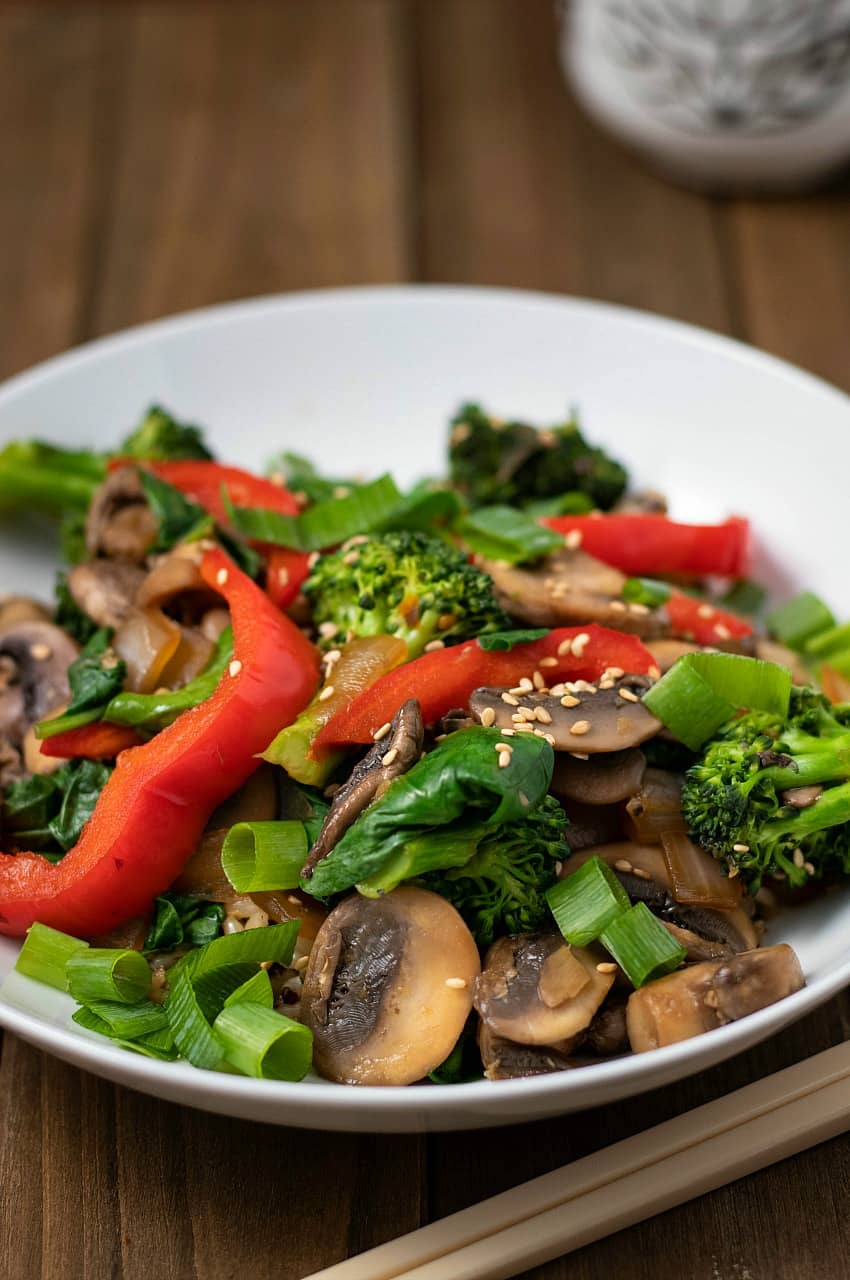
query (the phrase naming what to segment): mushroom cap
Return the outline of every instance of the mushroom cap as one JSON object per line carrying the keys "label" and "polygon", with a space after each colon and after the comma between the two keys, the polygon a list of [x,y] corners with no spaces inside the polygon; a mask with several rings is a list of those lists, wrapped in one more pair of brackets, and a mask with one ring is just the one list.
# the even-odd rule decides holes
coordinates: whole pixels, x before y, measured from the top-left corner
{"label": "mushroom cap", "polygon": [[[563,694],[534,690],[530,692],[509,694],[510,702],[504,702],[502,688],[482,687],[473,691],[469,700],[470,711],[480,720],[482,712],[489,707],[494,711],[496,726],[522,732],[535,732],[549,737],[556,751],[567,751],[590,755],[623,751],[636,746],[658,733],[663,725],[642,703],[642,695],[653,683],[644,675],[627,674],[617,679],[609,679],[598,684],[578,681],[556,686]],[[534,726],[523,730],[522,725]]]}
{"label": "mushroom cap", "polygon": [[496,1035],[486,1022],[479,1021],[477,1039],[486,1078],[490,1080],[498,1080],[522,1078],[569,1069],[573,1065],[568,1056],[574,1046],[576,1038],[565,1041],[558,1045],[526,1045],[511,1041]]}
{"label": "mushroom cap", "polygon": [[128,561],[98,559],[76,564],[68,573],[68,586],[75,603],[99,626],[117,628],[126,620],[134,605],[136,593],[145,579],[144,569]]}
{"label": "mushroom cap", "polygon": [[336,1082],[365,1085],[407,1085],[423,1078],[447,1057],[460,1035],[472,1006],[473,988],[480,969],[478,951],[470,932],[452,905],[438,895],[419,888],[402,887],[376,900],[353,894],[336,907],[321,926],[311,952],[302,990],[302,1018],[314,1034],[314,1066],[324,1076]]}
{"label": "mushroom cap", "polygon": [[768,1006],[802,988],[806,982],[796,954],[786,943],[749,951],[724,959],[690,966],[648,984],[632,994],[627,1004],[627,1026],[632,1050],[639,1052],[681,1041],[739,1019]]}
{"label": "mushroom cap", "polygon": [[[0,731],[20,740],[28,727],[68,701],[70,694],[67,675],[68,668],[80,652],[74,640],[54,624],[42,621],[25,621],[0,630],[0,654],[15,666],[2,693],[2,701],[6,704],[0,712]],[[20,698],[15,691],[20,690]]]}
{"label": "mushroom cap", "polygon": [[[500,938],[489,949],[475,992],[475,1007],[482,1019],[496,1036],[522,1044],[553,1046],[573,1038],[588,1027],[614,981],[614,972],[600,973],[596,964],[605,957],[591,950],[569,947],[558,933],[553,932]],[[563,999],[554,1004],[556,998],[546,981],[546,966],[554,959],[558,963],[564,955],[570,957],[583,973],[583,979],[573,983],[569,975],[557,974]]]}
{"label": "mushroom cap", "polygon": [[137,466],[127,465],[115,469],[96,490],[89,507],[85,525],[86,546],[92,556],[100,555],[141,562],[155,541],[157,533],[157,520],[147,502]]}
{"label": "mushroom cap", "polygon": [[565,752],[556,754],[550,790],[558,796],[592,805],[610,805],[629,799],[640,788],[646,768],[646,760],[639,748],[628,748],[622,751],[597,754],[585,761]]}

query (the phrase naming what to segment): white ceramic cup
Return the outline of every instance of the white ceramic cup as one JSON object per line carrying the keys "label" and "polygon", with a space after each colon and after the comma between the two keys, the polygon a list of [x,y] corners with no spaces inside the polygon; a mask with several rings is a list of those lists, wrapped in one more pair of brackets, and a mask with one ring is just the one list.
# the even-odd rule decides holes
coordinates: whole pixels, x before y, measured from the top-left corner
{"label": "white ceramic cup", "polygon": [[561,43],[561,62],[576,96],[594,119],[647,157],[674,179],[716,190],[802,188],[822,181],[850,159],[850,0],[572,0],[564,9]]}

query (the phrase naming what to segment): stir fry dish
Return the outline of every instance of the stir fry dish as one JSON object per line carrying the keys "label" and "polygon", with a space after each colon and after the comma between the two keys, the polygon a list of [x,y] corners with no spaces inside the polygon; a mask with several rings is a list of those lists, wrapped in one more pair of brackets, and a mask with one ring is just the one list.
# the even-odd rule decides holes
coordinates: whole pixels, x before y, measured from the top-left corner
{"label": "stir fry dish", "polygon": [[740,1019],[801,989],[805,976],[789,945],[762,945],[770,916],[850,878],[850,628],[809,592],[771,609],[750,574],[750,527],[742,515],[702,526],[669,519],[662,495],[633,491],[622,463],[588,442],[574,418],[548,429],[499,420],[469,403],[450,422],[446,476],[402,491],[388,474],[369,481],[321,474],[307,459],[285,452],[261,476],[213,458],[200,430],[155,407],[111,454],[24,440],[0,449],[0,508],[19,537],[19,512],[59,520],[63,563],[50,606],[17,595],[0,600],[0,932],[23,939],[17,971],[70,993],[78,1026],[137,1054],[263,1078],[299,1081],[311,1070],[330,1081],[363,1086],[492,1081],[586,1067],[605,1058],[673,1044]]}

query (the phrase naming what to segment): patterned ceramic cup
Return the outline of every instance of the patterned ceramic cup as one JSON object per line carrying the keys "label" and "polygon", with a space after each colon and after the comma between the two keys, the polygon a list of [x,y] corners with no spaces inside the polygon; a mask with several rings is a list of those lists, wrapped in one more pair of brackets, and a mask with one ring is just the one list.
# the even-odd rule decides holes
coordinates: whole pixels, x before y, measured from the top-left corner
{"label": "patterned ceramic cup", "polygon": [[565,9],[561,48],[562,64],[575,93],[589,114],[676,179],[711,189],[803,188],[825,178],[850,158],[850,0],[573,0]]}

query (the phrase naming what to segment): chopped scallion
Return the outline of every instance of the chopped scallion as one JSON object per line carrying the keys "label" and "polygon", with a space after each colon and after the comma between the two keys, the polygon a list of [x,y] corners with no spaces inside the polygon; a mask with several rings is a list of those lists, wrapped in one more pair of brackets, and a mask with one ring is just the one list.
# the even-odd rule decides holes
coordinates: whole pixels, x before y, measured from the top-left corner
{"label": "chopped scallion", "polygon": [[679,658],[674,665],[643,697],[644,704],[685,745],[696,751],[739,708],[766,711],[784,718],[787,714],[790,699],[791,675],[788,669],[777,664],[735,654],[690,653]]}
{"label": "chopped scallion", "polygon": [[150,967],[142,954],[134,950],[90,948],[69,957],[66,968],[69,992],[79,1003],[88,1005],[96,1001],[113,1001],[129,1004],[140,1002],[147,995],[151,980]]}
{"label": "chopped scallion", "polygon": [[106,1023],[114,1035],[123,1039],[134,1040],[164,1029],[168,1026],[168,1019],[164,1007],[147,1000],[140,1004],[129,1004],[112,1001],[99,1001],[91,1000],[87,1006],[95,1015]]}
{"label": "chopped scallion", "polygon": [[808,639],[804,646],[806,653],[821,658],[829,658],[832,653],[841,651],[850,646],[850,622],[822,630]]}
{"label": "chopped scallion", "polygon": [[90,949],[88,943],[39,923],[34,923],[28,931],[15,965],[16,970],[24,975],[63,991],[68,991],[67,963],[70,958]]}
{"label": "chopped scallion", "polygon": [[214,1022],[214,1031],[220,1042],[227,1061],[246,1075],[258,1078],[293,1081],[301,1080],[310,1068],[312,1057],[312,1034],[307,1027],[261,1005],[241,1002],[224,1009]]}
{"label": "chopped scallion", "polygon": [[751,617],[760,613],[763,608],[767,598],[767,592],[760,584],[750,579],[741,579],[732,586],[719,601],[720,608]]}
{"label": "chopped scallion", "polygon": [[221,860],[223,872],[237,893],[247,893],[296,888],[299,883],[301,870],[307,854],[308,843],[304,825],[301,821],[238,822],[229,830],[222,847]]}
{"label": "chopped scallion", "polygon": [[599,939],[637,990],[647,982],[677,969],[686,958],[687,952],[642,902],[638,902],[627,911],[614,918]]}
{"label": "chopped scallion", "polygon": [[274,1007],[274,994],[268,972],[264,969],[259,969],[253,976],[233,991],[224,1001],[224,1009],[236,1004],[247,1003],[262,1005],[270,1009]]}
{"label": "chopped scallion", "polygon": [[625,889],[609,866],[597,855],[586,861],[573,873],[550,888],[545,894],[551,911],[565,940],[575,946],[583,947],[595,940],[616,917],[629,909],[630,901]]}
{"label": "chopped scallion", "polygon": [[835,618],[826,604],[818,597],[810,592],[803,592],[775,609],[767,616],[766,621],[769,631],[777,640],[793,649],[803,648],[807,642],[820,633],[835,626]]}
{"label": "chopped scallion", "polygon": [[187,955],[180,965],[190,965],[194,977],[223,965],[268,962],[286,964],[290,963],[300,925],[298,919],[287,922],[230,934],[215,939],[198,950]]}

